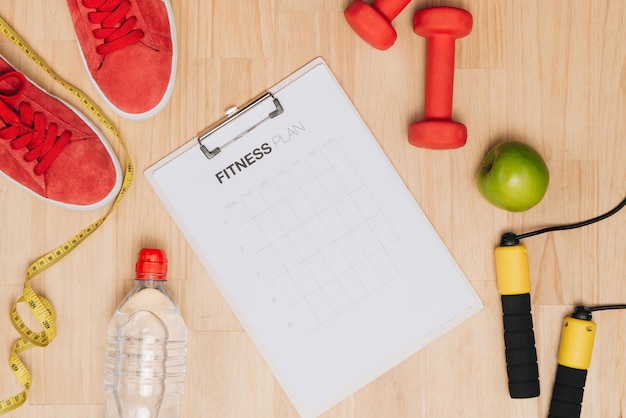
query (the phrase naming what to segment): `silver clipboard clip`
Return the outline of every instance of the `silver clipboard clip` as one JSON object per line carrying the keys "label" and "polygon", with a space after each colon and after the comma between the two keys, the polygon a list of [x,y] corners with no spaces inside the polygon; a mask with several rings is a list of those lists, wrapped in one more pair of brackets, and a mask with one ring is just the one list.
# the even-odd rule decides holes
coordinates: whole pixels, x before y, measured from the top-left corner
{"label": "silver clipboard clip", "polygon": [[[221,150],[230,145],[247,134],[258,126],[265,122],[278,116],[283,113],[283,107],[278,99],[268,92],[245,105],[241,110],[236,107],[229,108],[225,113],[226,117],[221,121],[205,130],[198,135],[197,140],[200,146],[200,149],[207,158],[211,159],[221,152]],[[266,117],[257,122],[255,122],[248,128],[233,137],[220,146],[218,146],[210,150],[202,143],[213,134],[238,118],[244,115],[268,99],[272,101],[276,109],[271,111]]]}

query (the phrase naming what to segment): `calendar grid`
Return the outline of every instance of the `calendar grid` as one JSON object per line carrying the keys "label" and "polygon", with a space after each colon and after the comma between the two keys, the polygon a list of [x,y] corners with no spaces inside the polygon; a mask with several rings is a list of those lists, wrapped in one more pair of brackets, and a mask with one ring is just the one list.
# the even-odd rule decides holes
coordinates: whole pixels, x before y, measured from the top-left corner
{"label": "calendar grid", "polygon": [[271,176],[260,180],[256,186],[242,194],[229,208],[237,207],[236,216],[227,216],[227,224],[238,232],[246,243],[245,250],[264,260],[266,268],[258,274],[273,288],[273,300],[289,312],[288,327],[308,332],[353,306],[411,268],[412,261],[366,186],[359,178],[348,160],[337,139],[330,139],[278,170]]}

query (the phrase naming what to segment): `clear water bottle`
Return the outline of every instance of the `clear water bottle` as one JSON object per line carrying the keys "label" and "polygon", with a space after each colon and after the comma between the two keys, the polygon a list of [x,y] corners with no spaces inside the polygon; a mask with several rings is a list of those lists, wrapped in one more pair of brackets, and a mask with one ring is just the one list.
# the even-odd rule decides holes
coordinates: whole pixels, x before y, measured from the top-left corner
{"label": "clear water bottle", "polygon": [[187,336],[187,329],[178,307],[165,287],[167,268],[167,260],[165,252],[159,249],[143,248],[139,253],[136,265],[136,285],[123,300],[110,320],[107,332],[107,344],[104,387],[106,418],[178,418],[184,388]]}

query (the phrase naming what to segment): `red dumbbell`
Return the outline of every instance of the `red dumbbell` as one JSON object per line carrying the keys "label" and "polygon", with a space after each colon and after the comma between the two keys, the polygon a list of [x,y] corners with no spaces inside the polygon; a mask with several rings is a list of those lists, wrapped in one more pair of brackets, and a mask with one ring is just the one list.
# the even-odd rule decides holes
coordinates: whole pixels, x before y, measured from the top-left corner
{"label": "red dumbbell", "polygon": [[353,0],[344,11],[344,15],[348,23],[359,36],[372,46],[381,50],[385,50],[391,47],[397,38],[397,34],[390,22],[406,7],[410,0],[374,0],[371,5],[361,0]]}
{"label": "red dumbbell", "polygon": [[471,32],[473,23],[472,15],[468,11],[452,7],[432,7],[418,11],[414,18],[414,32],[427,39],[426,75],[425,84],[424,117],[422,121],[412,123],[409,127],[409,143],[415,146],[434,149],[449,149],[462,147],[467,141],[467,128],[461,123],[451,120],[453,90],[455,47],[455,40],[466,36]]}

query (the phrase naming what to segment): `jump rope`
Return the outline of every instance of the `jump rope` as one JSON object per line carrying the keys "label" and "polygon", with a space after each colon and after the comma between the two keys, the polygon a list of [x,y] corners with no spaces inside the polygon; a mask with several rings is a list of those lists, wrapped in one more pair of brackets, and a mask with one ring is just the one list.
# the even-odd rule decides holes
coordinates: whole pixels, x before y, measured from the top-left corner
{"label": "jump rope", "polygon": [[[9,367],[23,389],[20,393],[5,399],[0,399],[0,416],[16,409],[25,403],[32,384],[32,376],[17,354],[35,347],[45,347],[55,338],[57,331],[55,310],[50,302],[42,296],[37,294],[31,286],[30,281],[70,253],[87,238],[100,227],[117,206],[128,190],[134,178],[134,168],[127,151],[126,147],[114,125],[88,96],[80,90],[64,80],[53,71],[15,31],[0,16],[0,32],[12,43],[16,46],[53,79],[60,84],[81,102],[93,116],[111,132],[123,149],[126,160],[126,168],[121,188],[112,205],[104,215],[96,221],[59,246],[40,257],[29,266],[26,272],[22,296],[12,306],[10,312],[10,321],[14,328],[22,336],[12,346],[9,356]],[[17,308],[20,303],[25,304],[41,327],[41,331],[36,331],[26,326],[19,314]]]}
{"label": "jump rope", "polygon": [[[539,378],[531,309],[530,293],[531,289],[527,250],[520,240],[545,233],[580,228],[603,220],[617,213],[626,205],[626,197],[616,207],[601,215],[582,222],[553,226],[522,234],[506,233],[502,235],[500,245],[495,249],[496,279],[502,303],[506,365],[507,371],[510,398],[532,398],[540,395]],[[596,325],[592,320],[592,312],[607,310],[626,309],[626,304],[587,306],[577,306],[571,316],[566,317],[562,326],[562,331],[557,360],[557,368],[548,418],[569,418],[580,417],[584,389],[595,337]]]}

